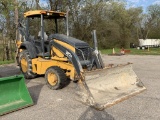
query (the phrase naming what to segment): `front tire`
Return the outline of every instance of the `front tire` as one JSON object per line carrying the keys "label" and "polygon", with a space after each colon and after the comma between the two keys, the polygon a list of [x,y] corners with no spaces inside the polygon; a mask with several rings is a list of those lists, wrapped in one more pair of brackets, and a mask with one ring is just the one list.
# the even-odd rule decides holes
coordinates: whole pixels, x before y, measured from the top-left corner
{"label": "front tire", "polygon": [[48,68],[45,74],[45,80],[47,85],[50,89],[55,90],[59,89],[63,87],[67,79],[67,78],[64,71],[60,68],[56,66],[55,66]]}
{"label": "front tire", "polygon": [[25,78],[27,79],[31,79],[36,77],[36,74],[32,72],[32,61],[29,54],[27,50],[23,50],[20,54],[19,57],[19,61],[20,69],[24,75]]}

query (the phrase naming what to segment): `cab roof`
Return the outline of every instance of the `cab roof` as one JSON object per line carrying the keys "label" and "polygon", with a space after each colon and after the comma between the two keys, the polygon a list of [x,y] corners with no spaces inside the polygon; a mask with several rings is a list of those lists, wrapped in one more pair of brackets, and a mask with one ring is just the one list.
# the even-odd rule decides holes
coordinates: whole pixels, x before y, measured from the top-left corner
{"label": "cab roof", "polygon": [[41,17],[41,14],[43,14],[45,18],[51,19],[54,18],[65,18],[66,14],[67,13],[57,11],[53,11],[43,10],[32,10],[24,13],[24,17],[31,17],[32,18],[37,17]]}

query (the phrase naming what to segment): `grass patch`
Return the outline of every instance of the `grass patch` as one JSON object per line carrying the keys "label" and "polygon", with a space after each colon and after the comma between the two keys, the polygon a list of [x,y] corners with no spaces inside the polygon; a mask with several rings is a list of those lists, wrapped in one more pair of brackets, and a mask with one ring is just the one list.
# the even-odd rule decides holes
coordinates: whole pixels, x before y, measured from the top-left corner
{"label": "grass patch", "polygon": [[[126,54],[135,55],[160,55],[160,48],[149,48],[149,52],[148,49],[142,50],[138,50],[135,48],[131,48],[126,50],[131,50],[129,51],[131,52]],[[113,50],[113,49],[104,49],[100,50],[102,54],[112,54]],[[115,51],[115,53],[120,53],[121,49],[117,48],[114,49]]]}
{"label": "grass patch", "polygon": [[12,60],[8,60],[10,61],[4,60],[6,61],[0,61],[0,65],[13,63],[16,61]]}

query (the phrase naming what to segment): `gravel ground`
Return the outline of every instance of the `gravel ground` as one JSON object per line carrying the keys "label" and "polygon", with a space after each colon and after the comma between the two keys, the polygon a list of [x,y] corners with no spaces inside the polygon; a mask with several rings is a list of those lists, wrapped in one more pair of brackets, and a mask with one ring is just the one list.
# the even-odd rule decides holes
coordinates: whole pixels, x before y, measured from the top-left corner
{"label": "gravel ground", "polygon": [[[76,89],[76,84],[72,82],[64,88],[60,90],[54,91],[49,89],[45,84],[43,76],[32,80],[26,80],[27,85],[30,93],[35,105],[15,112],[5,115],[0,117],[1,120],[59,120],[160,120],[160,81],[160,68],[159,66],[160,56],[143,56],[133,55],[115,56],[111,56],[103,55],[103,59],[106,65],[111,64],[124,64],[129,62],[133,64],[133,68],[137,75],[141,80],[144,84],[147,90],[140,94],[104,110],[105,111],[98,111],[79,102],[75,94]],[[18,74],[19,72],[18,68],[13,64],[0,67],[0,77]]]}

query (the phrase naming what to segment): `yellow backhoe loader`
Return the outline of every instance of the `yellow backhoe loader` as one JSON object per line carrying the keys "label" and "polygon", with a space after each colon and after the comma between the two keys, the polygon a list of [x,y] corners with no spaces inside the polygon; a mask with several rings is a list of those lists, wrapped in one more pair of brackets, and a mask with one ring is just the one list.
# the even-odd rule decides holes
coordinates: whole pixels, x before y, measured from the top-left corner
{"label": "yellow backhoe loader", "polygon": [[[130,64],[126,65],[119,66],[108,69],[104,64],[100,54],[98,50],[97,43],[96,35],[95,31],[92,32],[93,36],[94,47],[92,49],[89,44],[83,41],[69,36],[68,25],[68,14],[63,12],[55,11],[39,10],[27,11],[29,12],[24,13],[25,21],[25,26],[20,21],[19,26],[19,30],[23,38],[23,41],[17,40],[18,52],[16,58],[22,72],[26,78],[34,78],[38,75],[45,75],[45,80],[47,85],[50,89],[55,90],[62,88],[68,78],[71,80],[76,81],[77,85],[79,86],[77,90],[78,95],[80,95],[79,100],[99,110],[102,110],[107,107],[117,103],[145,90],[146,89],[134,72]],[[66,21],[65,27],[66,29],[66,34],[60,34],[59,31],[58,21],[62,22],[62,20]],[[48,27],[56,29],[54,33],[47,35],[45,29],[48,22],[53,23]],[[39,25],[39,29],[32,35],[30,30],[32,30]],[[37,20],[37,23],[31,28],[30,24],[33,20]]]}

